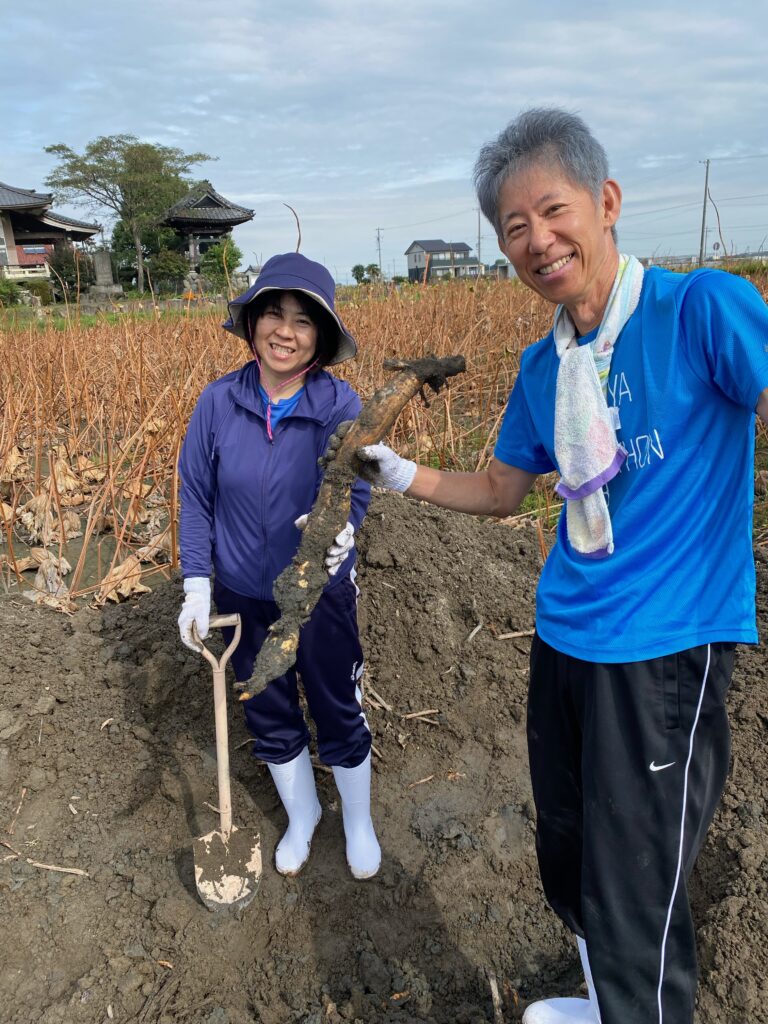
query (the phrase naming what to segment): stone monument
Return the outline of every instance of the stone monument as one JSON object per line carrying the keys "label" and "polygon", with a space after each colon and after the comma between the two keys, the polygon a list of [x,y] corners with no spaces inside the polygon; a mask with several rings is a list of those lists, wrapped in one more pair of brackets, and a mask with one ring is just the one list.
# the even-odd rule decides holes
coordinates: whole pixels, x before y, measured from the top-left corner
{"label": "stone monument", "polygon": [[107,250],[102,248],[95,251],[93,258],[96,277],[96,283],[88,287],[88,297],[95,301],[120,298],[123,294],[123,287],[119,284],[115,284],[112,272],[111,253]]}

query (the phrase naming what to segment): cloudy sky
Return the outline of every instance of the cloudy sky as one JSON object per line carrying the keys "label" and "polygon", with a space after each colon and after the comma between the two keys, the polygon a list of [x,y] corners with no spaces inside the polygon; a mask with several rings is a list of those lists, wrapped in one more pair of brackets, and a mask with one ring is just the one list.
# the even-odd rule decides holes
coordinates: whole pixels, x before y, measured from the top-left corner
{"label": "cloudy sky", "polygon": [[[348,279],[352,264],[378,262],[377,228],[385,274],[405,273],[404,251],[415,238],[442,238],[478,246],[478,219],[470,174],[478,148],[528,105],[556,105],[581,113],[602,141],[625,198],[619,229],[622,249],[640,255],[698,253],[706,157],[711,158],[710,191],[721,220],[709,206],[708,249],[716,242],[739,251],[768,246],[768,77],[765,52],[768,3],[648,0],[631,6],[593,2],[493,0],[419,0],[413,3],[337,0],[135,0],[130,4],[69,0],[27,5],[0,0],[4,43],[0,74],[0,181],[41,191],[55,160],[43,148],[60,141],[79,151],[95,137],[125,132],[189,152],[202,151],[219,158],[195,169],[227,197],[256,211],[252,222],[234,231],[247,263],[295,248],[295,222],[283,203],[291,204],[301,217],[304,253],[325,263],[340,282]],[[486,262],[499,256],[492,230],[482,221],[479,246]],[[59,205],[60,210],[88,220],[89,212]]]}

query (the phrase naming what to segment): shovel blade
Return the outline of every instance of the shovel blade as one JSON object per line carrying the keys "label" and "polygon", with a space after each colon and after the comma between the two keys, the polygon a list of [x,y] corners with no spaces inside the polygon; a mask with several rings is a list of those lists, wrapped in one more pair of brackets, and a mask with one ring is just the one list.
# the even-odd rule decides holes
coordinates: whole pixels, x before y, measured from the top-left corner
{"label": "shovel blade", "polygon": [[250,835],[233,827],[226,841],[221,832],[215,830],[193,841],[196,886],[202,902],[211,911],[223,909],[241,909],[247,906],[255,896],[262,873],[262,861],[259,835]]}

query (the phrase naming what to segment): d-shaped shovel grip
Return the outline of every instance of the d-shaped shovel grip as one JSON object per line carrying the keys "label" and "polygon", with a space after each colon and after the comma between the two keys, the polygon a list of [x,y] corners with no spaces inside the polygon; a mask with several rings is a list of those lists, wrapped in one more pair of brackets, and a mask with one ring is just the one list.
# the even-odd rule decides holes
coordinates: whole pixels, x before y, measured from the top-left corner
{"label": "d-shaped shovel grip", "polygon": [[240,641],[242,628],[239,614],[212,615],[209,622],[209,628],[213,629],[217,628],[234,627],[235,631],[232,640],[223,653],[221,659],[217,660],[213,653],[206,647],[203,641],[199,636],[196,623],[192,623],[192,636],[194,641],[200,645],[202,654],[215,670],[223,670]]}

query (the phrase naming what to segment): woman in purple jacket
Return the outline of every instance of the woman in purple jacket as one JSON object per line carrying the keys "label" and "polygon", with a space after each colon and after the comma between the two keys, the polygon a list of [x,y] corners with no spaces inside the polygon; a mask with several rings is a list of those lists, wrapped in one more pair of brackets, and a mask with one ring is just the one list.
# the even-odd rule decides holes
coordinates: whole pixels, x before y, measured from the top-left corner
{"label": "woman in purple jacket", "polygon": [[[357,417],[362,403],[350,386],[324,370],[356,354],[356,343],[334,309],[334,280],[324,267],[295,252],[268,259],[253,287],[230,303],[226,328],[247,341],[255,358],[204,389],[190,420],[180,459],[181,499],[180,542],[185,598],[179,621],[182,642],[194,650],[193,622],[201,638],[207,636],[211,598],[210,574],[214,574],[213,599],[219,613],[240,613],[243,629],[241,642],[231,661],[238,681],[247,680],[270,625],[280,616],[271,592],[275,579],[296,553],[301,535],[297,521],[312,508],[323,476],[317,463],[339,423]],[[380,866],[380,850],[370,817],[371,737],[361,703],[359,684],[364,662],[357,628],[354,574],[354,539],[370,500],[370,485],[358,480],[352,491],[350,519],[326,554],[329,583],[301,633],[296,665],[316,729],[320,759],[331,766],[342,803],[348,865],[355,879],[373,877]],[[288,816],[288,828],[277,847],[274,861],[280,874],[296,875],[306,863],[314,830],[321,815],[308,748],[309,732],[299,705],[296,670],[292,669],[244,704],[246,724],[255,738],[254,754],[266,762]]]}

